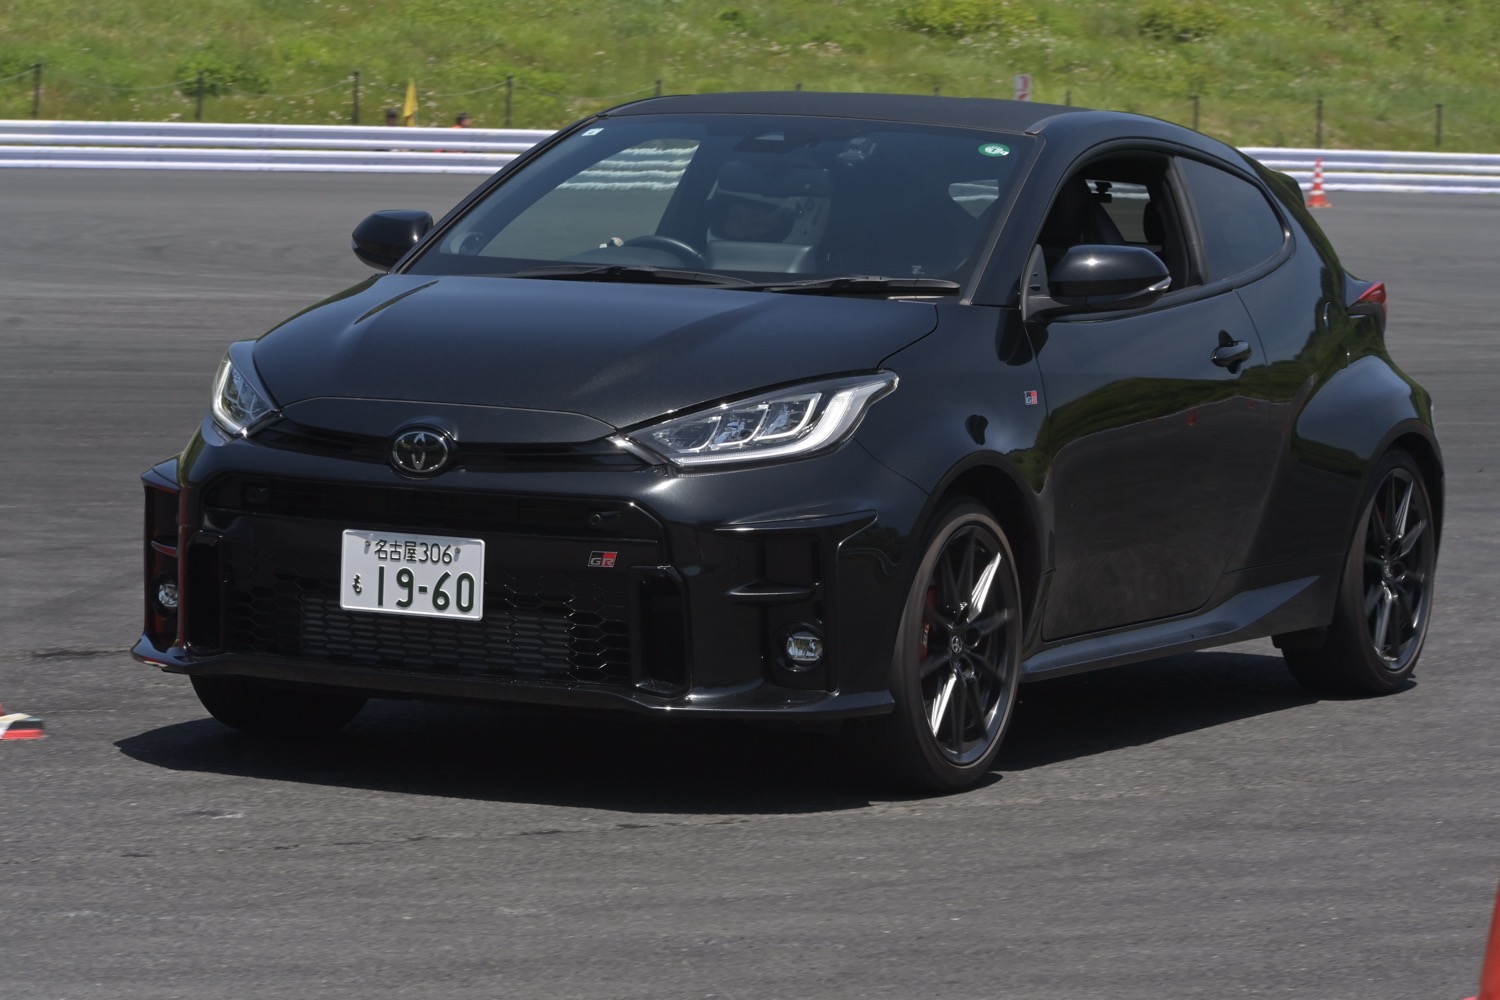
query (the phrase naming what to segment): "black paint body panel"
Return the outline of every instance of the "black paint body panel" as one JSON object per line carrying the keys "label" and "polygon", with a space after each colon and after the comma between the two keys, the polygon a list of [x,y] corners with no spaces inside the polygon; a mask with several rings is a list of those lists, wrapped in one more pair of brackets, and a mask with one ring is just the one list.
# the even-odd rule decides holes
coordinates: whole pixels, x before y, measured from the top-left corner
{"label": "black paint body panel", "polygon": [[[253,366],[279,414],[244,437],[226,433],[208,416],[184,454],[147,474],[148,511],[175,510],[182,609],[175,627],[149,622],[135,655],[174,672],[249,676],[395,696],[526,701],[752,717],[841,718],[888,711],[895,628],[935,512],[957,495],[985,503],[1012,542],[1026,605],[1026,675],[1049,676],[1328,624],[1366,478],[1385,450],[1400,445],[1419,458],[1440,512],[1443,472],[1427,394],[1388,357],[1380,322],[1349,299],[1353,281],[1286,186],[1233,149],[1181,128],[1138,116],[992,101],[875,95],[780,94],[679,97],[639,102],[580,123],[510,164],[432,229],[402,263],[286,321],[253,344]],[[1016,137],[1022,179],[983,215],[977,259],[951,294],[802,294],[679,285],[405,273],[476,205],[582,130],[654,115],[753,114],[920,122]],[[1285,223],[1285,248],[1256,271],[1174,289],[1142,309],[1023,317],[1020,290],[1049,205],[1081,162],[1117,151],[1207,161],[1262,191]],[[328,604],[339,533],[352,528],[484,536],[493,552],[488,590],[509,617],[474,651],[448,622],[394,636]],[[686,469],[620,444],[617,434],[750,394],[836,376],[883,373],[898,380],[838,445],[794,459]],[[452,438],[454,466],[427,480],[401,474],[385,460],[389,437],[417,424]],[[783,640],[796,628],[817,632],[827,656],[810,671],[787,661]],[[1243,365],[1213,360],[1226,342],[1249,347]],[[401,662],[373,650],[384,642],[403,649]]]}

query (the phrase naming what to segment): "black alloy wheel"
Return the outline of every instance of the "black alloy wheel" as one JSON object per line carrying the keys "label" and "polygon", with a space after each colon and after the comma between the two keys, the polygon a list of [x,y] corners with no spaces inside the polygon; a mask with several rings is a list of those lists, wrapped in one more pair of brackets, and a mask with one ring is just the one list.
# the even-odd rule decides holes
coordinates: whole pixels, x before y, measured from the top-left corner
{"label": "black alloy wheel", "polygon": [[1293,645],[1283,649],[1286,662],[1297,681],[1315,693],[1342,695],[1386,694],[1404,688],[1415,668],[1428,629],[1437,552],[1437,533],[1430,499],[1421,470],[1410,456],[1400,450],[1389,453],[1378,467],[1365,500],[1346,565],[1335,616],[1320,646]]}
{"label": "black alloy wheel", "polygon": [[906,787],[930,791],[952,791],[974,784],[988,771],[997,754],[1016,700],[1021,660],[1021,608],[1015,564],[1003,531],[984,507],[965,501],[950,506],[938,516],[906,602],[893,656],[891,689],[897,706],[890,715],[867,723],[858,751],[869,755],[885,776]]}

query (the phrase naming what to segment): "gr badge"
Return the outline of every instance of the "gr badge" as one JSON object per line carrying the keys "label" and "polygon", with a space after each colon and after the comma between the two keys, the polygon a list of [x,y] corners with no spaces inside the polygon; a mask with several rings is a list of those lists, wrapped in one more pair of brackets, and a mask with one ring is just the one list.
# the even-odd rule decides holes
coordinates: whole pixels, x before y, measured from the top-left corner
{"label": "gr badge", "polygon": [[612,568],[616,565],[617,555],[617,551],[594,551],[589,554],[588,566],[596,568]]}

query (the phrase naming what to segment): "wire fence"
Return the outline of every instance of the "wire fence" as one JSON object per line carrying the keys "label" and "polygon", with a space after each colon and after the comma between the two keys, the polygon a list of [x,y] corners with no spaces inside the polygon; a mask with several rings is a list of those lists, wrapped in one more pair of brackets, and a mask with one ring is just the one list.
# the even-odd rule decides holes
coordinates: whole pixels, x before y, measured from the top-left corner
{"label": "wire fence", "polygon": [[[412,124],[433,126],[453,123],[461,113],[490,128],[555,128],[589,113],[630,100],[664,93],[661,78],[624,92],[604,94],[567,92],[553,76],[516,71],[479,86],[418,90],[414,109],[405,107],[409,81],[372,81],[357,70],[321,85],[278,94],[202,70],[194,77],[157,84],[126,86],[55,73],[38,63],[0,78],[0,118],[255,122],[294,124],[371,124],[412,113]],[[1260,100],[1249,106],[1195,95],[1185,99],[1117,100],[1109,93],[1086,93],[1069,89],[1060,94],[1037,93],[1037,99],[1138,112],[1177,122],[1241,145],[1500,152],[1500,118],[1492,101],[1451,106],[1446,102],[1407,103],[1393,110],[1350,101],[1334,102],[1318,97],[1283,101]]]}
{"label": "wire fence", "polygon": [[1373,127],[1385,135],[1407,138],[1405,143],[1388,143],[1393,148],[1441,150],[1445,147],[1475,151],[1493,148],[1500,130],[1500,116],[1483,119],[1459,117],[1456,121],[1443,102],[1401,114],[1374,112],[1364,105],[1355,109],[1333,108],[1322,98],[1315,98],[1301,107],[1265,105],[1252,115],[1239,114],[1238,120],[1227,125],[1211,111],[1205,116],[1204,100],[1196,96],[1148,113],[1202,130],[1207,117],[1219,126],[1219,133],[1254,133],[1233,135],[1231,140],[1240,145],[1261,141],[1279,144],[1300,140],[1310,147],[1321,149],[1348,145],[1342,139],[1350,130],[1351,124],[1366,133]]}
{"label": "wire fence", "polygon": [[[370,81],[358,69],[325,85],[286,93],[265,91],[202,70],[194,76],[159,84],[124,86],[50,72],[38,62],[25,70],[0,77],[0,118],[21,118],[28,112],[32,119],[103,118],[176,121],[272,121],[290,124],[369,124],[388,119],[393,113],[405,120],[409,81],[390,82]],[[556,127],[591,111],[663,92],[662,80],[622,93],[580,95],[564,92],[529,79],[526,74],[506,74],[491,83],[466,89],[417,91],[412,125],[450,124],[461,113],[479,117],[454,102],[462,100],[482,107],[492,127]],[[80,115],[68,111],[88,109]]]}

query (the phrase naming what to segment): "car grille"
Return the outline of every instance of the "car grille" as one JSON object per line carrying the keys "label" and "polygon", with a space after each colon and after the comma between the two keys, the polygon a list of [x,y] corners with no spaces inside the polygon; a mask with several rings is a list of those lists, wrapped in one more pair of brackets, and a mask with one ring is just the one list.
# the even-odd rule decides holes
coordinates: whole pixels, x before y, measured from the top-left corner
{"label": "car grille", "polygon": [[230,583],[227,639],[231,651],[377,668],[478,676],[507,676],[606,683],[629,683],[631,677],[627,595],[621,587],[614,592],[561,574],[534,576],[487,569],[485,619],[475,622],[342,610],[331,574],[300,575],[280,569],[266,573],[246,559],[232,558],[228,562]]}
{"label": "car grille", "polygon": [[[606,441],[594,441],[575,444],[529,445],[479,443],[465,441],[457,447],[452,466],[479,471],[500,471],[639,470],[648,464],[635,455]],[[269,447],[337,458],[384,465],[389,463],[391,442],[388,436],[357,435],[299,425],[289,421],[283,421],[259,432],[256,437],[257,443]]]}
{"label": "car grille", "polygon": [[[384,670],[614,685],[632,684],[631,567],[656,567],[664,562],[656,523],[631,505],[614,501],[468,495],[456,492],[283,481],[252,481],[231,477],[205,490],[205,523],[212,531],[223,585],[221,646],[229,652],[310,660]],[[469,621],[342,610],[338,602],[339,540],[344,528],[373,528],[418,532],[451,531],[486,540],[484,619]],[[604,570],[587,566],[591,548],[617,552],[617,566]]]}
{"label": "car grille", "polygon": [[486,531],[513,534],[589,537],[599,539],[661,541],[661,526],[632,503],[612,500],[466,492],[418,486],[376,486],[232,475],[218,478],[204,490],[203,508],[211,516],[261,515],[336,522],[342,527],[386,527],[396,530],[439,530],[481,535]]}

